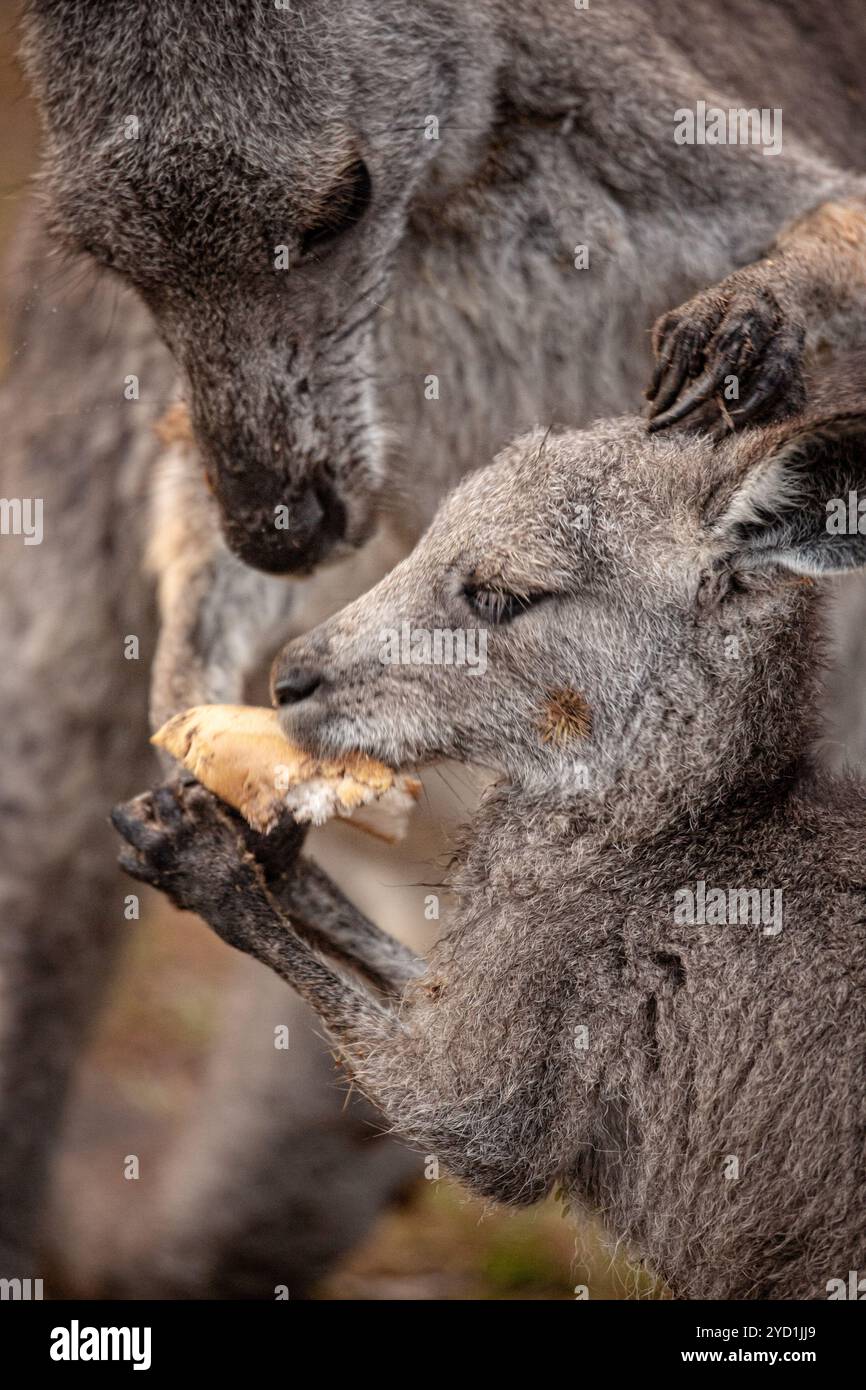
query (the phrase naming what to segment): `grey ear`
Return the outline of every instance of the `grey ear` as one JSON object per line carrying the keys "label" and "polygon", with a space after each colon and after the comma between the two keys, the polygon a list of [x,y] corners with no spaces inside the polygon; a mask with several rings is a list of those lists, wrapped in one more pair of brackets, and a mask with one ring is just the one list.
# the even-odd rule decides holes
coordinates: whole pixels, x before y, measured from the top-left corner
{"label": "grey ear", "polygon": [[755,463],[719,518],[712,523],[711,534],[729,547],[729,559],[733,566],[752,569],[778,566],[806,575],[832,574],[866,566],[866,413],[840,414],[797,426],[764,458]]}

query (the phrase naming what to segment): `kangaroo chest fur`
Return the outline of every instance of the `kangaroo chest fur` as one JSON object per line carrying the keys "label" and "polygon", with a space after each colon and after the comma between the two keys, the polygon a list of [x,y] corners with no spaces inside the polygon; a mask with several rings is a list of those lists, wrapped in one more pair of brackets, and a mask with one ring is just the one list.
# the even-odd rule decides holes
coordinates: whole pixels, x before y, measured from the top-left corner
{"label": "kangaroo chest fur", "polygon": [[[420,1077],[419,1093],[439,1095],[443,1155],[468,1184],[501,1200],[530,1201],[559,1183],[572,1200],[601,1210],[617,1238],[635,1242],[672,1285],[693,1297],[746,1296],[803,1296],[831,1276],[835,1239],[826,1241],[813,1268],[799,1243],[815,1240],[802,1206],[810,1184],[825,1192],[823,1172],[832,1163],[842,1244],[851,1228],[851,1203],[864,1208],[859,1157],[866,1106],[862,1064],[866,1031],[866,956],[860,938],[864,895],[836,869],[846,861],[840,843],[861,832],[843,819],[824,836],[810,817],[756,828],[750,845],[739,826],[700,845],[637,856],[585,842],[543,844],[523,826],[487,825],[457,874],[458,910],[454,927],[435,951],[403,1017],[425,1046],[412,1059]],[[785,894],[783,930],[771,933],[741,895],[730,921],[678,921],[676,890],[697,887],[700,864],[714,863],[713,883],[730,892],[773,884]],[[792,1249],[790,1267],[770,1269],[759,1201],[772,1209]],[[831,1068],[819,1057],[828,1029],[838,1040]],[[755,1203],[754,1231],[742,1216]]]}

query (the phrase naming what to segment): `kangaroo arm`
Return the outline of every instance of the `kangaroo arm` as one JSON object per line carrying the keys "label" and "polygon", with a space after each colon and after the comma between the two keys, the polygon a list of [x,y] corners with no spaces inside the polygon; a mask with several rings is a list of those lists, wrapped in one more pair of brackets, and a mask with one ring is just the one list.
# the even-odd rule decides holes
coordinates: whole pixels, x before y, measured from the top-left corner
{"label": "kangaroo arm", "polygon": [[[224,939],[268,966],[299,993],[318,1014],[342,1050],[348,1063],[363,1061],[371,1047],[394,1041],[401,1031],[396,1015],[362,988],[346,980],[319,957],[303,929],[267,891],[255,893],[241,891],[207,913],[208,924]],[[323,928],[318,934],[330,952],[341,956],[355,967],[359,962],[345,946],[334,952],[327,930]]]}
{"label": "kangaroo arm", "polygon": [[825,347],[844,347],[862,343],[866,319],[866,192],[865,185],[862,194],[825,202],[789,223],[778,236],[765,259],[766,264],[777,267],[781,283],[785,284],[806,325],[806,346],[813,352]]}
{"label": "kangaroo arm", "polygon": [[316,950],[349,967],[376,988],[391,996],[399,996],[407,984],[425,973],[426,964],[422,957],[371,922],[341,891],[321,869],[309,860],[300,859],[282,882],[269,884],[270,892],[280,910],[289,917],[298,933]]}
{"label": "kangaroo arm", "polygon": [[[241,825],[211,793],[195,783],[171,783],[115,808],[111,820],[127,842],[119,862],[131,875],[165,892],[178,907],[199,914],[225,942],[265,963],[298,992],[321,1017],[350,1064],[361,1064],[372,1047],[396,1040],[403,1030],[395,1012],[364,988],[344,978],[316,953],[296,928],[295,921],[269,889],[265,868],[250,851]],[[341,905],[335,954],[357,964],[345,937],[362,941],[362,956],[375,929],[361,918],[361,930]],[[312,876],[323,903],[338,891],[325,894],[319,875]],[[322,940],[328,936],[327,922],[317,924]]]}
{"label": "kangaroo arm", "polygon": [[692,417],[692,424],[715,427],[716,434],[750,423],[762,423],[802,410],[807,397],[806,374],[829,353],[850,351],[866,342],[866,183],[862,192],[825,201],[786,224],[765,255],[661,318],[654,327],[654,342],[657,364],[648,392],[652,432]]}

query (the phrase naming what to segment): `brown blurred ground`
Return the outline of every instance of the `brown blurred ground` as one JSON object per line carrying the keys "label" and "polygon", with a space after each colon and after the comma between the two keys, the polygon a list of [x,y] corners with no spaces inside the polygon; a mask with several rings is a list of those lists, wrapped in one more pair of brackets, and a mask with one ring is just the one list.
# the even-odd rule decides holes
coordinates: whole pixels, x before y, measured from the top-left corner
{"label": "brown blurred ground", "polygon": [[[61,1168],[54,1245],[61,1254],[55,1277],[65,1294],[86,1296],[96,1285],[107,1233],[124,1229],[138,1203],[154,1192],[161,1164],[202,1083],[208,1051],[220,1023],[231,966],[230,952],[195,919],[172,912],[162,901],[144,896],[143,922],[129,924],[123,968],[85,1060],[71,1112]],[[588,1222],[579,1239],[554,1200],[519,1214],[487,1208],[444,1179],[424,1184],[405,1206],[384,1216],[372,1237],[323,1285],[324,1298],[563,1299],[574,1297],[575,1285],[588,1284],[593,1297],[648,1296],[652,1286],[609,1258]],[[364,908],[392,930],[413,890],[396,887],[440,877],[423,856],[436,853],[436,807],[443,789],[435,783],[407,854],[398,857],[353,842],[353,833],[340,826],[324,833],[322,857]],[[4,250],[36,159],[36,121],[14,58],[16,3],[0,0],[0,250]],[[138,1183],[123,1179],[123,1156],[138,1154],[142,1176]]]}

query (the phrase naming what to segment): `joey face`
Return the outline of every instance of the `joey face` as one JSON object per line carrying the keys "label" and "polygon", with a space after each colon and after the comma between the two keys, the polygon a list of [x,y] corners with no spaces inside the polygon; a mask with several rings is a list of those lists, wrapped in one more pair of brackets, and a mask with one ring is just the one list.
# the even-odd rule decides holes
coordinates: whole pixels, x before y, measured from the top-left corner
{"label": "joey face", "polygon": [[795,421],[716,445],[702,436],[650,437],[639,419],[605,421],[584,432],[545,437],[539,432],[508,447],[493,466],[468,478],[446,502],[412,554],[368,594],[281,652],[273,667],[272,686],[288,735],[332,755],[358,748],[398,766],[450,757],[499,770],[524,786],[604,793],[635,778],[676,789],[753,770],[759,778],[802,752],[816,662],[809,612],[816,606],[813,585],[802,576],[866,563],[866,541],[827,533],[828,498],[847,494],[864,468],[866,428],[859,418],[813,424]]}
{"label": "joey face", "polygon": [[493,466],[468,478],[446,502],[411,556],[369,593],[305,637],[289,644],[274,663],[272,686],[290,736],[333,753],[359,747],[391,763],[408,764],[448,756],[503,771],[516,780],[560,781],[620,739],[659,663],[660,638],[667,660],[691,638],[691,604],[697,594],[697,518],[689,549],[677,545],[676,529],[685,523],[651,499],[658,474],[638,467],[642,451],[657,466],[669,443],[648,440],[640,421],[617,421],[580,434],[529,436],[508,447]]}
{"label": "joey face", "polygon": [[472,45],[456,51],[450,3],[409,5],[398,26],[373,0],[306,0],[302,6],[247,5],[240,0],[177,20],[177,4],[30,0],[25,51],[46,122],[46,182],[56,236],[72,251],[84,251],[135,288],[146,301],[186,377],[193,426],[229,545],[242,559],[265,570],[301,572],[364,542],[389,466],[375,392],[376,377],[388,371],[375,350],[375,330],[416,189],[447,185],[462,160],[455,143],[425,139],[427,113],[483,135],[488,100],[473,70]]}

